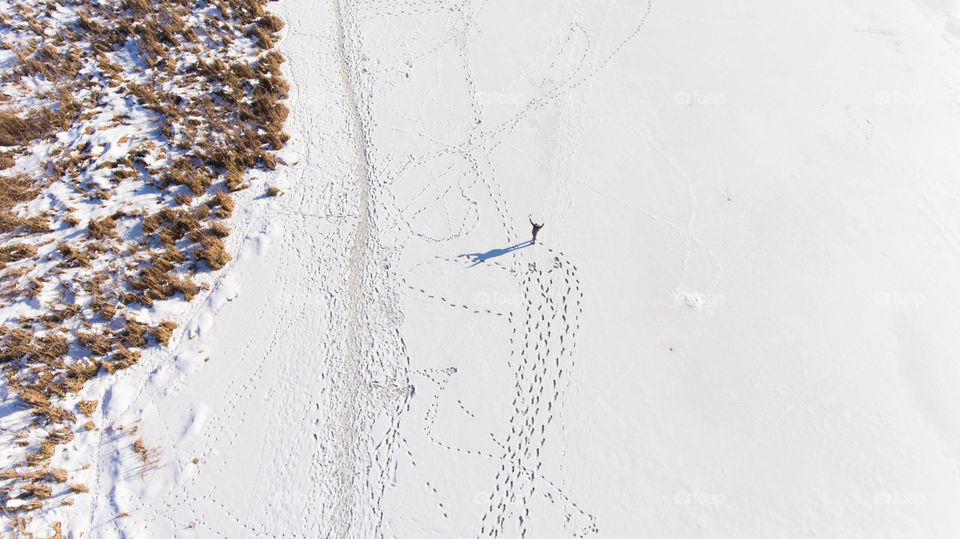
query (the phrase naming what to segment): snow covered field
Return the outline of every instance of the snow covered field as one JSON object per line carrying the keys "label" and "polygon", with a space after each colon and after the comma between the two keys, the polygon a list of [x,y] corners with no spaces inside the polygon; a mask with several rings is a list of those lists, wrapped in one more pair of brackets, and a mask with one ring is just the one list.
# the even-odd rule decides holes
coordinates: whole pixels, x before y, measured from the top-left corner
{"label": "snow covered field", "polygon": [[[960,382],[958,292],[960,131],[960,3],[930,0],[767,2],[759,0],[381,2],[282,0],[272,8],[287,24],[279,44],[290,89],[286,166],[259,175],[285,193],[274,199],[253,188],[239,193],[227,249],[234,255],[207,296],[188,305],[159,302],[156,308],[180,323],[170,349],[148,351],[136,366],[90,383],[84,398],[103,399],[102,424],[131,425],[159,453],[160,467],[145,473],[127,449],[130,439],[97,431],[66,448],[76,461],[90,461],[90,494],[50,513],[73,536],[114,537],[950,537],[960,529],[960,414],[952,401]],[[530,246],[528,215],[546,226]]]}

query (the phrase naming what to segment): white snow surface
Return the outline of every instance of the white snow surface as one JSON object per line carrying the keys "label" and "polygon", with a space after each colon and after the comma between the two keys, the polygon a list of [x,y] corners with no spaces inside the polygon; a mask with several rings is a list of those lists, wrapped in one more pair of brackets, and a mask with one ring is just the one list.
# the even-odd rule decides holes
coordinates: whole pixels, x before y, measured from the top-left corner
{"label": "white snow surface", "polygon": [[[286,163],[239,196],[229,247],[235,256],[207,296],[176,312],[181,326],[170,349],[148,351],[138,365],[90,385],[83,397],[104,399],[96,422],[131,425],[158,454],[160,467],[144,472],[128,437],[99,430],[78,435],[62,459],[92,466],[80,474],[92,493],[52,512],[69,534],[99,537],[951,537],[960,529],[959,331],[960,203],[958,3],[954,1],[854,0],[792,3],[758,0],[377,2],[283,0],[271,8],[287,22],[280,45],[291,90]],[[546,223],[536,244],[507,249],[529,239],[528,216]],[[267,185],[283,189],[280,198],[261,197]]]}

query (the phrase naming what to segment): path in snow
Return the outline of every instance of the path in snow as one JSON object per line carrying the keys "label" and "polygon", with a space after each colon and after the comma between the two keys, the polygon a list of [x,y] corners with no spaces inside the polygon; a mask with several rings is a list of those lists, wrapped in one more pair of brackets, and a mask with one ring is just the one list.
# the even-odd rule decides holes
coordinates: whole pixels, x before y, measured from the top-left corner
{"label": "path in snow", "polygon": [[[224,274],[237,288],[226,302],[215,295],[186,322],[172,350],[173,366],[150,361],[124,375],[109,392],[119,396],[125,387],[134,387],[132,403],[110,418],[119,423],[143,419],[142,434],[165,448],[164,467],[137,481],[114,464],[112,456],[123,441],[100,439],[100,465],[111,472],[99,481],[91,528],[98,533],[148,531],[153,535],[194,530],[200,536],[269,535],[282,532],[313,536],[329,533],[342,536],[376,525],[378,517],[370,512],[380,487],[363,473],[375,402],[402,401],[407,393],[403,386],[371,395],[372,384],[389,389],[392,382],[379,374],[391,370],[397,333],[380,315],[390,316],[395,307],[390,297],[372,213],[363,104],[358,102],[352,23],[348,14],[341,18],[337,5],[301,1],[281,3],[278,13],[289,23],[280,46],[289,61],[283,66],[292,84],[288,128],[293,138],[284,155],[291,164],[270,177],[270,183],[282,187],[286,195],[266,202],[246,201],[234,222],[240,255]],[[189,357],[203,357],[202,366],[190,371],[179,366]],[[136,516],[112,521],[108,516],[127,509]],[[342,24],[317,29],[317,21],[338,21]],[[304,12],[318,13],[318,19],[301,17]],[[325,39],[316,32],[336,31]]]}

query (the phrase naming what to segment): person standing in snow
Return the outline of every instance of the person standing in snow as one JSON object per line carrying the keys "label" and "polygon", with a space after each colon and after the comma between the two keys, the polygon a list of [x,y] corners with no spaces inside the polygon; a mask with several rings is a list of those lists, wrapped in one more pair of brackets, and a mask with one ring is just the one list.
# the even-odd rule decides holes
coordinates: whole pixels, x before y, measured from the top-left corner
{"label": "person standing in snow", "polygon": [[537,234],[544,225],[535,223],[532,219],[532,217],[528,217],[532,226],[532,238],[531,243],[534,244],[536,243]]}

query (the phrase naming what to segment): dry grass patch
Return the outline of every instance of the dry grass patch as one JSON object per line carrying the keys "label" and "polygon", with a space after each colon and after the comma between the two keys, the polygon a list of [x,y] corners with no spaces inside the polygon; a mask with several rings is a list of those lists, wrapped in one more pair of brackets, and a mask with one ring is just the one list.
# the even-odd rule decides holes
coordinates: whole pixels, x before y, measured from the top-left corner
{"label": "dry grass patch", "polygon": [[234,203],[229,194],[222,192],[217,192],[209,204],[212,207],[216,207],[220,208],[216,211],[216,216],[222,219],[230,217],[234,208]]}
{"label": "dry grass patch", "polygon": [[98,405],[98,401],[94,400],[90,400],[86,401],[80,401],[77,406],[82,413],[88,417],[91,417],[96,410]]}
{"label": "dry grass patch", "polygon": [[114,236],[114,230],[116,227],[116,221],[111,217],[107,217],[99,220],[95,220],[91,219],[88,224],[88,234],[91,239],[100,240]]}
{"label": "dry grass patch", "polygon": [[231,256],[226,251],[221,239],[213,236],[207,236],[203,238],[199,252],[199,257],[208,263],[212,269],[216,270],[220,269],[224,266],[231,260]]}
{"label": "dry grass patch", "polygon": [[7,264],[20,261],[21,260],[35,256],[38,253],[36,247],[28,244],[17,243],[0,247],[0,270]]}
{"label": "dry grass patch", "polygon": [[0,152],[0,170],[5,170],[15,165],[16,161],[16,152]]}
{"label": "dry grass patch", "polygon": [[21,118],[14,114],[2,112],[0,112],[0,146],[15,146],[28,143],[40,136],[41,132],[38,126],[26,119]]}
{"label": "dry grass patch", "polygon": [[168,345],[169,342],[173,335],[173,331],[177,326],[176,322],[168,321],[163,321],[157,326],[150,329],[151,336],[160,344],[164,346]]}
{"label": "dry grass patch", "polygon": [[[3,178],[0,182],[0,208],[9,209],[16,204],[29,201],[34,199],[38,193],[38,189],[34,187],[35,181],[31,178],[22,174]],[[3,154],[7,156],[10,154]]]}
{"label": "dry grass patch", "polygon": [[[145,346],[169,344],[177,327],[173,322],[143,323],[128,308],[182,295],[188,301],[201,292],[193,273],[224,267],[231,259],[223,244],[231,229],[219,221],[231,217],[235,205],[228,192],[244,187],[243,174],[251,168],[276,168],[275,152],[289,139],[282,127],[289,111],[279,101],[290,91],[280,72],[283,56],[270,50],[284,22],[264,11],[265,0],[222,0],[213,4],[199,0],[106,0],[87,3],[18,3],[0,17],[6,31],[0,46],[16,54],[14,65],[0,76],[0,183],[0,299],[5,305],[42,299],[44,311],[8,320],[0,326],[0,373],[32,414],[31,437],[16,441],[28,450],[25,457],[0,469],[1,489],[25,493],[28,502],[16,509],[22,514],[41,508],[49,495],[47,482],[68,483],[66,471],[48,468],[58,445],[69,442],[76,430],[97,428],[89,419],[99,403],[63,401],[101,371],[112,373],[137,363]],[[160,190],[157,209],[126,211],[123,194],[140,187]],[[50,85],[22,102],[3,93],[12,84],[24,89],[27,76]],[[43,146],[45,167],[33,177],[11,172],[31,159],[18,159]],[[122,151],[104,164],[104,128],[126,126],[130,134],[108,142]],[[26,203],[56,193],[35,207],[52,208],[39,213],[27,211]],[[116,97],[140,110],[109,110]],[[145,463],[150,451],[140,441],[134,449]],[[74,212],[84,205],[102,217],[82,223],[90,211]],[[73,9],[78,16],[69,22],[61,16],[62,9]],[[74,482],[72,492],[88,492],[87,487]],[[69,143],[55,136],[70,130]]]}

